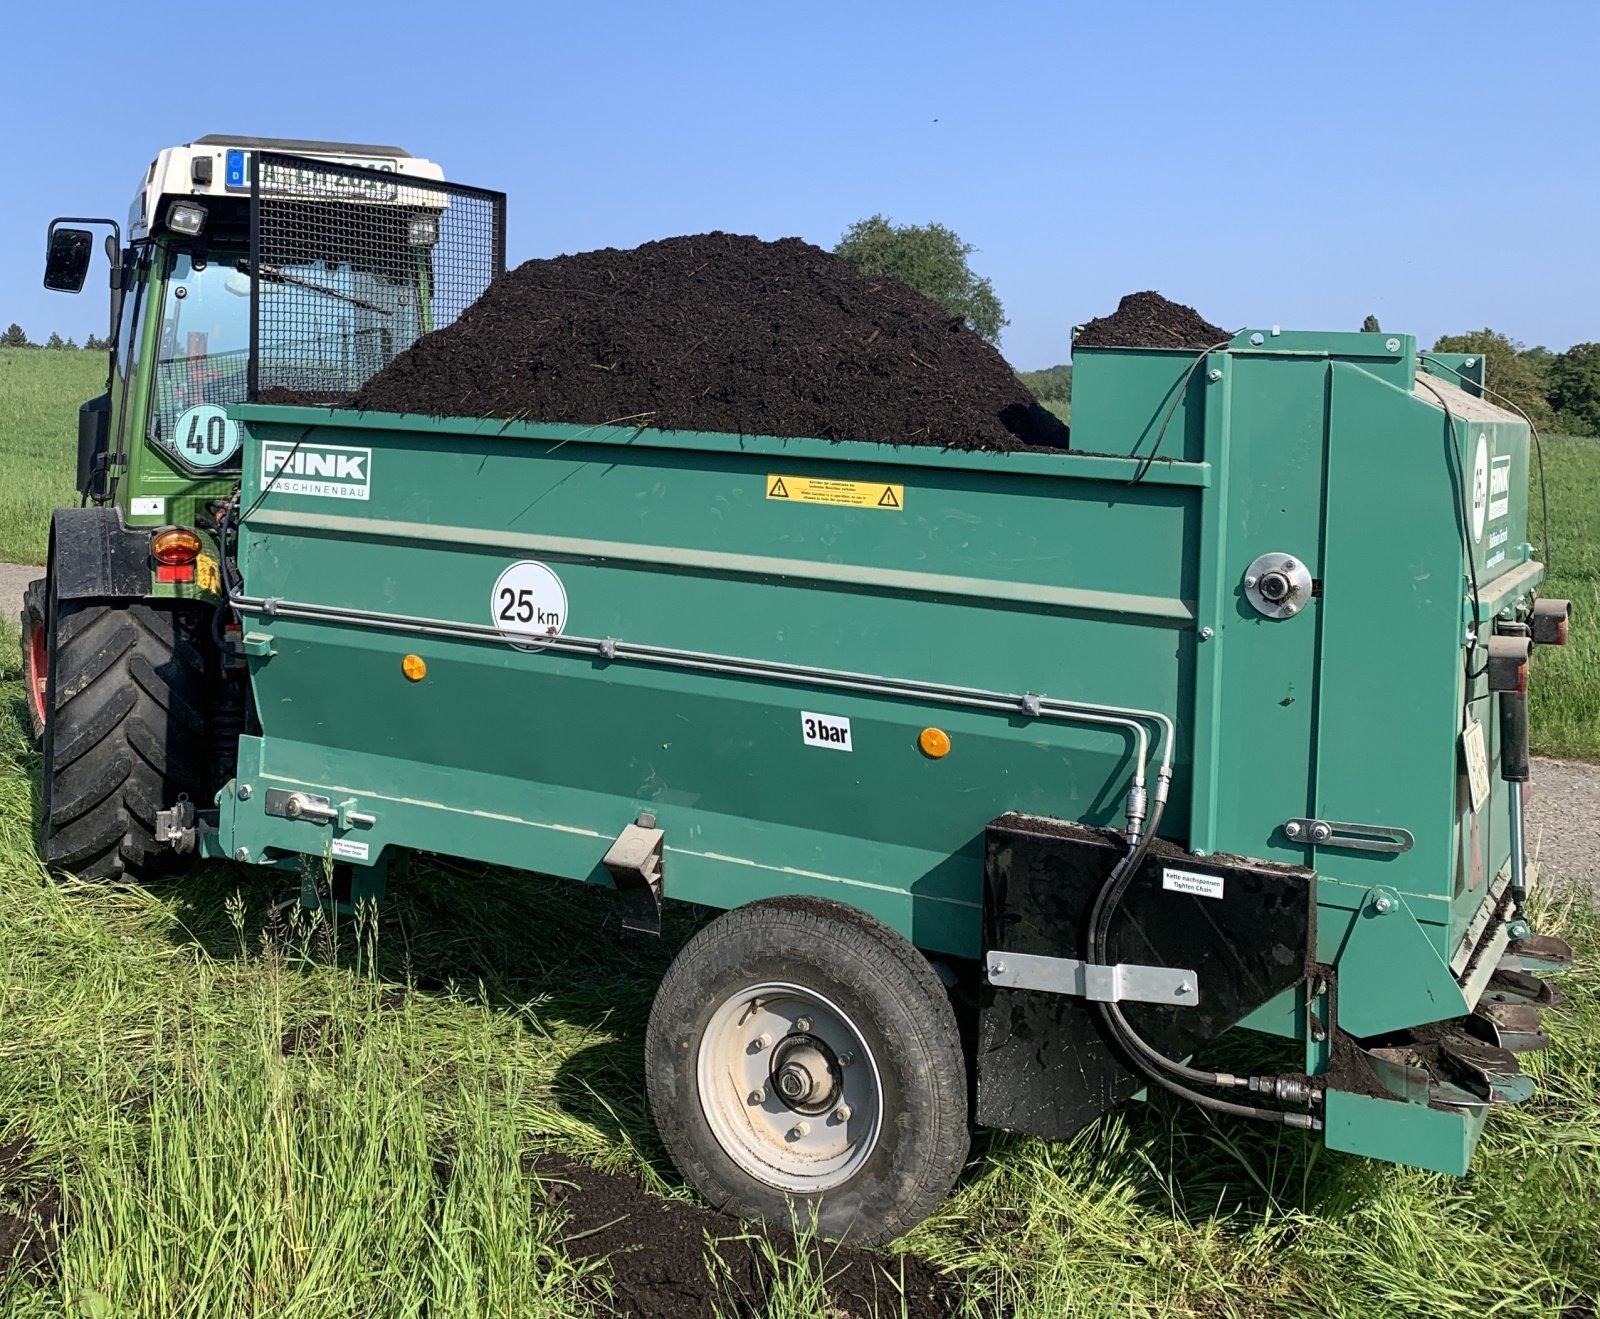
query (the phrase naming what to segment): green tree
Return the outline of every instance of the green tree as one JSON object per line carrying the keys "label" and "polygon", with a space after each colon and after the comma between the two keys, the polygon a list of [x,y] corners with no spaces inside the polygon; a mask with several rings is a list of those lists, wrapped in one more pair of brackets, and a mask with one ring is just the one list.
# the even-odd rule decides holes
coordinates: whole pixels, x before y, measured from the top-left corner
{"label": "green tree", "polygon": [[967,259],[977,249],[942,224],[896,225],[880,214],[850,226],[833,252],[865,275],[896,278],[937,302],[952,315],[962,318],[974,331],[994,345],[1007,321],[990,279],[974,274]]}
{"label": "green tree", "polygon": [[1435,342],[1433,351],[1474,354],[1484,356],[1487,387],[1524,410],[1540,428],[1548,426],[1554,417],[1546,394],[1544,377],[1536,362],[1528,360],[1526,346],[1498,332],[1485,328],[1465,334],[1443,336]]}
{"label": "green tree", "polygon": [[58,332],[52,332],[49,337],[44,346],[46,349],[57,350],[66,348],[66,343],[61,337]]}
{"label": "green tree", "polygon": [[1374,333],[1381,332],[1381,328],[1378,318],[1373,314],[1368,314],[1364,319],[1360,328],[1361,332],[1370,333]]}
{"label": "green tree", "polygon": [[1072,366],[1063,364],[1039,370],[1018,372],[1019,380],[1042,402],[1070,403],[1071,393]]}
{"label": "green tree", "polygon": [[9,347],[25,347],[30,346],[27,336],[20,325],[13,321],[0,337],[0,346]]}
{"label": "green tree", "polygon": [[109,351],[109,341],[91,333],[86,339],[83,346],[84,351],[91,351],[104,352]]}
{"label": "green tree", "polygon": [[1600,435],[1600,342],[1574,344],[1565,352],[1552,358],[1549,370],[1551,404],[1557,414],[1557,423],[1561,429],[1583,435]]}

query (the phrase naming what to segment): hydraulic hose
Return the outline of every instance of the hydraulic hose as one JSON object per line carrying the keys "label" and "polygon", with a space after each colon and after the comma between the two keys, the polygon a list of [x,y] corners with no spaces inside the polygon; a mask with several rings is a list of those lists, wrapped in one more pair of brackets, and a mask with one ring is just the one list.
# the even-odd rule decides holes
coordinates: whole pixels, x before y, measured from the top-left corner
{"label": "hydraulic hose", "polygon": [[[1163,1088],[1212,1112],[1305,1129],[1316,1129],[1318,1124],[1310,1115],[1231,1102],[1197,1092],[1184,1085],[1184,1081],[1221,1088],[1256,1088],[1249,1078],[1191,1068],[1160,1053],[1137,1033],[1116,1002],[1101,1001],[1097,1005],[1110,1033],[1139,1071]],[[1090,911],[1086,943],[1087,961],[1099,965],[1105,964],[1108,931],[1116,909],[1143,862],[1160,826],[1170,783],[1170,772],[1164,769],[1159,777],[1147,831],[1130,847],[1097,892]]]}

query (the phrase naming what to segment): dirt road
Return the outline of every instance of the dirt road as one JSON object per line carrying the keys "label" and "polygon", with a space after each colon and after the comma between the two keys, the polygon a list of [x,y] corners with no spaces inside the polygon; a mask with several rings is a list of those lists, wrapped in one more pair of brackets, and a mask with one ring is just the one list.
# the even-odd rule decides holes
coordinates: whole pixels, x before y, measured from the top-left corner
{"label": "dirt road", "polygon": [[28,583],[43,574],[43,569],[31,566],[0,563],[0,616],[11,626],[16,626],[20,611],[23,594]]}

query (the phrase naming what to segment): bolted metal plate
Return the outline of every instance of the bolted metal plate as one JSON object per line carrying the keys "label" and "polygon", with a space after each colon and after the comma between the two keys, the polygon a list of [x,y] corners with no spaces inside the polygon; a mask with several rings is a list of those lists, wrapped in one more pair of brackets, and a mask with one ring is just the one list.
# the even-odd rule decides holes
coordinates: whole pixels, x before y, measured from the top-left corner
{"label": "bolted metal plate", "polygon": [[1105,1002],[1134,1001],[1184,1007],[1199,1004],[1198,975],[1194,970],[1133,964],[1099,965],[1077,959],[992,951],[987,956],[987,980],[992,986],[1070,995]]}
{"label": "bolted metal plate", "polygon": [[1245,595],[1253,607],[1263,616],[1274,619],[1290,618],[1302,610],[1312,599],[1312,577],[1304,562],[1292,554],[1272,552],[1257,557],[1246,570],[1242,582]]}

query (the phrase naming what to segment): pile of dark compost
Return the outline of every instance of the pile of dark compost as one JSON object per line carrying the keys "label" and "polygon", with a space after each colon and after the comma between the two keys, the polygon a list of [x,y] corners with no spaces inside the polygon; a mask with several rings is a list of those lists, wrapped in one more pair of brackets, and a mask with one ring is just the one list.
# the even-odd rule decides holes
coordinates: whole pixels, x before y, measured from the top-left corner
{"label": "pile of dark compost", "polygon": [[1231,333],[1207,321],[1194,308],[1172,302],[1153,290],[1124,295],[1114,313],[1091,321],[1081,327],[1074,344],[1082,347],[1110,346],[1158,348],[1203,349],[1228,341]]}
{"label": "pile of dark compost", "polygon": [[[892,279],[862,275],[841,259],[796,238],[773,242],[718,232],[527,262],[499,278],[454,324],[424,337],[366,383],[346,405],[363,410],[859,441],[964,449],[1067,448],[1068,427],[1036,401],[995,348],[929,298]],[[327,398],[298,400],[276,391],[268,401],[327,404]]]}
{"label": "pile of dark compost", "polygon": [[802,1247],[791,1235],[732,1220],[698,1206],[652,1196],[632,1177],[602,1172],[564,1155],[547,1153],[530,1161],[532,1171],[544,1182],[546,1203],[568,1215],[565,1248],[572,1257],[603,1261],[615,1314],[639,1318],[710,1319],[725,1315],[764,1316],[773,1278],[763,1238],[779,1258],[794,1259],[799,1248],[811,1251],[813,1267],[821,1272],[833,1307],[826,1313],[858,1319],[885,1313],[912,1319],[942,1319],[957,1312],[957,1288],[925,1261],[912,1255],[894,1256],[813,1239]]}

